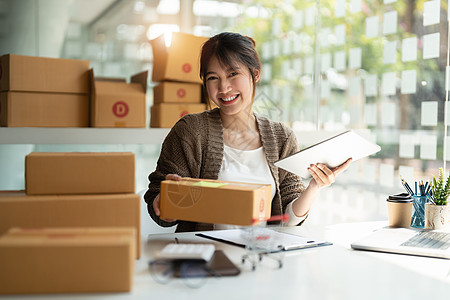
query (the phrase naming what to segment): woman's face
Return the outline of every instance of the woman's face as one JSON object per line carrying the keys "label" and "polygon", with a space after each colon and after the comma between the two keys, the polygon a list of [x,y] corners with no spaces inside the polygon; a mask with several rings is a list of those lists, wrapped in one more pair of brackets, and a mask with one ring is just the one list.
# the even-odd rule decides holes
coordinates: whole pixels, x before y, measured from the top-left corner
{"label": "woman's face", "polygon": [[[206,86],[208,94],[211,100],[221,109],[221,113],[228,115],[234,115],[243,112],[249,113],[251,111],[253,102],[253,83],[251,75],[247,67],[243,65],[238,65],[234,68],[221,66],[216,57],[212,57],[208,64],[206,76]],[[258,72],[255,76],[256,81],[259,77],[259,73]]]}

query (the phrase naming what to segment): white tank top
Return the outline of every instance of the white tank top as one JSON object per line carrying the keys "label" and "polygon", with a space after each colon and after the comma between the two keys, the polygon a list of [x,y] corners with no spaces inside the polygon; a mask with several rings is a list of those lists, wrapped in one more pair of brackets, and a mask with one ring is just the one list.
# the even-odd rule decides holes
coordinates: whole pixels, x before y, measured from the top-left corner
{"label": "white tank top", "polygon": [[271,198],[275,197],[275,182],[270,170],[265,154],[262,147],[252,150],[240,150],[224,145],[224,152],[222,164],[218,177],[219,180],[252,183],[271,184]]}
{"label": "white tank top", "polygon": [[[224,152],[222,164],[218,177],[218,180],[252,183],[271,184],[271,198],[273,199],[276,193],[275,182],[270,170],[263,148],[263,146],[253,150],[240,150],[224,145]],[[286,212],[289,216],[289,221],[285,224],[289,226],[296,225],[307,217],[306,216],[298,217],[293,212],[292,207],[293,201],[287,205]],[[220,224],[215,224],[213,229],[228,229],[239,228],[239,226]]]}

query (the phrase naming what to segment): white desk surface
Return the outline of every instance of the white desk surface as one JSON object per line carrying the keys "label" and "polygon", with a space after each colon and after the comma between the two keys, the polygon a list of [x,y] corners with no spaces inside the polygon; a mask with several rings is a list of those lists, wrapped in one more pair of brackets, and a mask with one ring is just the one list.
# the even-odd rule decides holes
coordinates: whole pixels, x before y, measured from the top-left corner
{"label": "white desk surface", "polygon": [[169,242],[173,242],[175,236],[182,242],[213,242],[197,237],[193,233],[159,234],[143,238],[142,257],[136,261],[134,283],[131,293],[99,294],[45,295],[34,295],[4,296],[0,299],[173,299],[186,299],[228,299],[318,299],[322,300],[331,299],[403,299],[407,300],[418,299],[450,299],[450,260],[351,250],[350,243],[374,229],[386,226],[386,222],[342,224],[320,228],[309,226],[283,228],[283,230],[301,235],[322,238],[334,243],[330,246],[288,252],[283,259],[284,265],[278,270],[270,259],[264,258],[253,272],[250,267],[241,264],[241,257],[246,250],[233,246],[214,242],[217,249],[223,249],[227,256],[241,268],[241,274],[235,277],[209,278],[204,285],[197,289],[190,288],[183,284],[182,279],[174,279],[166,285],[156,283],[149,274],[148,261],[153,258],[153,254]]}

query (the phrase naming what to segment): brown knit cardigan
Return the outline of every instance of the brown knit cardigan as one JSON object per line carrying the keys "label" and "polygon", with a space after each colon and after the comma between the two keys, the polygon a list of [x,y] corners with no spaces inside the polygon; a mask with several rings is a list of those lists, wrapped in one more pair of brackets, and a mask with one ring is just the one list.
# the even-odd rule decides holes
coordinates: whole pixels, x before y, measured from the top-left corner
{"label": "brown knit cardigan", "polygon": [[[222,163],[224,147],[223,130],[219,109],[215,108],[201,113],[186,115],[175,124],[163,142],[161,152],[157,164],[156,170],[149,175],[149,188],[144,197],[147,204],[148,211],[153,220],[162,227],[169,227],[178,224],[176,232],[213,230],[213,224],[199,223],[182,221],[166,222],[161,219],[155,214],[152,203],[160,191],[160,183],[167,174],[177,174],[183,177],[210,179],[217,179]],[[263,148],[272,174],[275,180],[276,192],[272,202],[272,215],[279,215],[283,213],[290,202],[298,198],[306,187],[299,176],[274,166],[274,162],[298,151],[298,144],[294,132],[282,123],[272,121],[260,115],[255,114]]]}

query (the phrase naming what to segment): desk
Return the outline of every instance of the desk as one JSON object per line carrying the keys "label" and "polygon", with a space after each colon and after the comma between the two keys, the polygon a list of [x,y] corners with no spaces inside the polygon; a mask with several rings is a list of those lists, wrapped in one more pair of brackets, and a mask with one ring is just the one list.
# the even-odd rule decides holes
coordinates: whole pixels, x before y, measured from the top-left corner
{"label": "desk", "polygon": [[158,284],[151,278],[147,264],[156,252],[176,237],[182,242],[213,242],[196,236],[192,233],[162,234],[143,237],[142,258],[136,262],[133,290],[129,293],[86,295],[50,295],[14,296],[0,297],[0,299],[175,299],[225,299],[229,300],[240,299],[346,299],[408,299],[450,299],[450,260],[437,259],[351,250],[350,242],[369,232],[373,229],[385,226],[386,222],[373,222],[335,225],[321,228],[308,226],[283,228],[286,232],[325,239],[334,243],[334,245],[317,248],[292,251],[285,255],[283,268],[277,269],[270,259],[264,258],[254,271],[247,267],[241,265],[241,256],[245,253],[244,249],[221,243],[215,243],[217,249],[222,249],[232,261],[243,268],[241,274],[235,277],[209,278],[203,286],[197,289],[188,288],[180,279],[174,279],[166,285]]}

